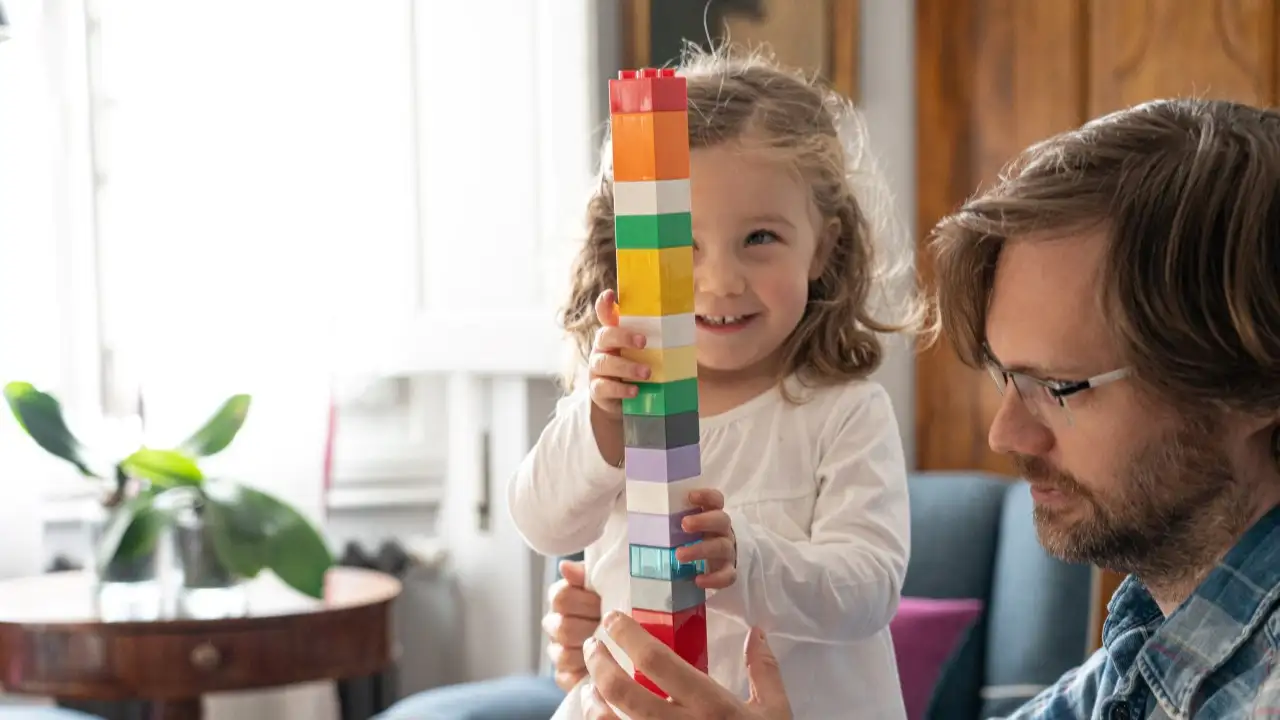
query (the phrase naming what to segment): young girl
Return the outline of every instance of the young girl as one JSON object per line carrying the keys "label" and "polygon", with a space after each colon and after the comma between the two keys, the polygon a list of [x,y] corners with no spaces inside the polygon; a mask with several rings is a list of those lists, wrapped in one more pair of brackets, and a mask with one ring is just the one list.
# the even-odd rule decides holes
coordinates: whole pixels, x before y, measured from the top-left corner
{"label": "young girl", "polygon": [[[759,625],[769,633],[797,719],[890,718],[905,716],[888,625],[897,608],[909,553],[907,486],[899,429],[886,392],[867,378],[883,357],[877,333],[905,329],[872,319],[869,297],[876,283],[870,222],[855,194],[854,156],[861,142],[846,106],[835,95],[758,57],[735,58],[720,53],[691,55],[677,72],[687,79],[702,488],[691,500],[704,512],[684,520],[684,529],[705,539],[679,551],[681,561],[706,561],[698,583],[706,592],[709,674],[745,699],[749,690],[742,652],[749,627]],[[628,546],[621,404],[648,376],[647,368],[621,357],[621,349],[644,347],[646,337],[618,326],[610,149],[606,140],[601,183],[589,206],[589,236],[575,264],[572,294],[563,320],[578,344],[588,382],[573,385],[508,489],[515,524],[532,549],[549,556],[585,551],[589,586],[602,596],[602,610],[630,610]],[[580,691],[571,692],[555,718],[580,718]],[[610,642],[610,649],[630,673],[630,661]]]}

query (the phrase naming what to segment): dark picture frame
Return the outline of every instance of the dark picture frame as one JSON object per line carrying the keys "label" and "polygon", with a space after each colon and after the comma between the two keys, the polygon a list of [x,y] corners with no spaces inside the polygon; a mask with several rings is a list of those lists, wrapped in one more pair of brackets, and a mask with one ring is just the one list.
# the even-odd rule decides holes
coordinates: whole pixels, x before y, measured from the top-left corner
{"label": "dark picture frame", "polygon": [[[820,26],[823,37],[814,39],[826,47],[821,67],[804,69],[818,72],[839,92],[855,103],[859,103],[860,0],[621,0],[622,64],[625,69],[668,64],[678,53],[679,43],[686,39],[706,45],[708,31],[714,40],[720,40],[729,20],[766,20],[768,12],[812,13],[813,17],[804,18],[809,24]],[[772,44],[766,33],[753,33],[750,42]],[[779,52],[779,60],[789,64],[795,62]]]}

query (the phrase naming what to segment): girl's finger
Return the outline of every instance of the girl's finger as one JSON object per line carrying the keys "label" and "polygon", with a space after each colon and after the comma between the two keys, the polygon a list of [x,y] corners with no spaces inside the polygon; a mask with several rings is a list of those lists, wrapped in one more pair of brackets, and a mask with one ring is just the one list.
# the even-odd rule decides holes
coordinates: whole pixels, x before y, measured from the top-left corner
{"label": "girl's finger", "polygon": [[712,510],[712,511],[695,514],[683,518],[681,525],[684,531],[692,533],[696,532],[727,535],[731,530],[732,524],[729,516],[724,510]]}
{"label": "girl's finger", "polygon": [[712,489],[701,489],[692,491],[689,496],[690,502],[705,510],[724,509],[724,496],[720,491]]}
{"label": "girl's finger", "polygon": [[559,672],[564,672],[576,674],[585,673],[586,667],[582,648],[572,649],[553,643],[549,643],[547,651],[547,655],[554,668]]}
{"label": "girl's finger", "polygon": [[735,553],[732,540],[726,537],[715,537],[682,547],[677,550],[677,559],[681,562],[689,562],[699,560],[705,560],[710,563],[723,562],[732,564]]}
{"label": "girl's finger", "polygon": [[616,302],[616,295],[612,289],[607,289],[597,297],[595,304],[595,310],[597,318],[602,325],[609,327],[618,325],[618,316]]}
{"label": "girl's finger", "polygon": [[596,331],[593,344],[593,349],[598,352],[604,352],[615,355],[621,349],[633,348],[638,349],[645,347],[647,340],[644,335],[620,327],[610,326],[603,326]]}
{"label": "girl's finger", "polygon": [[591,381],[591,390],[592,398],[597,401],[619,401],[636,396],[638,390],[634,385],[605,378],[597,378]]}
{"label": "girl's finger", "polygon": [[737,569],[731,565],[727,565],[708,573],[695,576],[695,582],[700,588],[707,589],[721,589],[729,587],[736,582]]}
{"label": "girl's finger", "polygon": [[592,376],[604,378],[616,378],[625,380],[642,381],[649,379],[651,372],[647,366],[619,356],[598,352],[591,355],[589,362],[589,369]]}

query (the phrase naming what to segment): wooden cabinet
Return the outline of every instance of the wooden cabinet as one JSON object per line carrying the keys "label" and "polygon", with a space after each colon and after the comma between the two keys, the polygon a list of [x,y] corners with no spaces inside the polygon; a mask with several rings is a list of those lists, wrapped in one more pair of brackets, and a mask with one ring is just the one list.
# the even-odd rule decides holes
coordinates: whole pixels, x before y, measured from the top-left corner
{"label": "wooden cabinet", "polygon": [[[918,228],[923,250],[932,226],[980,186],[992,182],[1001,166],[1026,145],[1102,114],[1150,99],[1179,95],[1221,97],[1268,105],[1277,101],[1277,31],[1280,27],[1280,1],[1264,0],[917,0],[918,141],[917,150]],[[964,368],[945,342],[921,354],[917,363],[916,444],[921,469],[982,469],[1011,474],[1010,462],[988,449],[986,435],[999,399],[986,374]],[[1099,624],[1116,579],[1104,573],[1097,583]],[[930,279],[930,257],[919,253],[924,278]]]}

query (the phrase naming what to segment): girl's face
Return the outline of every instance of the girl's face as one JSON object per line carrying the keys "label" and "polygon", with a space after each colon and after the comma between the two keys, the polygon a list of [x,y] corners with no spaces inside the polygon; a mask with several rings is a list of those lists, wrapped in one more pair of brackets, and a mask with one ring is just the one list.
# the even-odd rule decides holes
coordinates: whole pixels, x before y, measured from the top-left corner
{"label": "girl's face", "polygon": [[780,358],[780,348],[802,318],[807,302],[809,281],[818,278],[835,225],[825,226],[812,201],[809,187],[796,170],[764,154],[733,143],[693,150],[690,156],[697,356],[700,370],[731,374],[761,370],[771,371]]}

